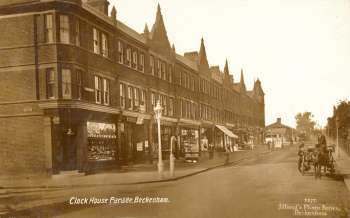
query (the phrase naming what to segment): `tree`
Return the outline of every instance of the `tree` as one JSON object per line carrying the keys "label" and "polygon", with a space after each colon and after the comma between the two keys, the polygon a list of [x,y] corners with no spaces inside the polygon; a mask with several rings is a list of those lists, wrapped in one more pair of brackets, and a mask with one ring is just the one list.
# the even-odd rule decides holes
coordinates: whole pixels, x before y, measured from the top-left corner
{"label": "tree", "polygon": [[296,128],[298,132],[299,132],[302,137],[305,137],[305,139],[309,139],[314,130],[315,126],[316,123],[312,120],[313,118],[313,116],[311,112],[305,112],[303,113],[298,113],[295,117],[297,126],[296,124]]}

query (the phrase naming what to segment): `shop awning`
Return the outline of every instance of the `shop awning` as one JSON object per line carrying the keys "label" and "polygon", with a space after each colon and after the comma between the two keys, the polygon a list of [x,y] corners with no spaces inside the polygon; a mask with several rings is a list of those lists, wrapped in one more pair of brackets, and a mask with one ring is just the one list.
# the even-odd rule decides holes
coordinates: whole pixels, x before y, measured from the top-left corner
{"label": "shop awning", "polygon": [[233,133],[228,129],[224,126],[218,125],[215,126],[223,132],[223,133],[232,138],[238,138],[238,136]]}

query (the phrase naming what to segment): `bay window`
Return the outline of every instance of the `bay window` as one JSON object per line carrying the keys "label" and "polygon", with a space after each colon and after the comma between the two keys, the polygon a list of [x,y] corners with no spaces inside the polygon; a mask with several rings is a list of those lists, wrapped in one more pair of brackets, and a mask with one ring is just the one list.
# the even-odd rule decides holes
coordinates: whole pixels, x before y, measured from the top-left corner
{"label": "bay window", "polygon": [[70,69],[62,69],[62,97],[65,99],[71,99],[72,97],[72,90],[71,77],[71,73]]}
{"label": "bay window", "polygon": [[60,42],[62,43],[69,44],[70,40],[69,34],[70,36],[69,28],[70,24],[69,23],[69,17],[66,15],[60,15]]}
{"label": "bay window", "polygon": [[47,69],[46,74],[46,86],[47,92],[46,94],[48,99],[52,99],[55,98],[55,94],[54,93],[56,80],[55,79],[55,73],[54,69]]}
{"label": "bay window", "polygon": [[46,43],[52,43],[53,41],[53,15],[51,14],[46,14],[45,17],[45,39]]}

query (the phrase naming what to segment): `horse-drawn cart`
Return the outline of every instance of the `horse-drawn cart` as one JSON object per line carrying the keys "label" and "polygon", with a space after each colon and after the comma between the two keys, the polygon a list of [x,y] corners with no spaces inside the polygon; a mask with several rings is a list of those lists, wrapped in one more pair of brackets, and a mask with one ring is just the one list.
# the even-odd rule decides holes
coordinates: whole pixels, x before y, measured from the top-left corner
{"label": "horse-drawn cart", "polygon": [[328,146],[324,147],[320,146],[318,144],[315,146],[310,146],[306,149],[303,149],[299,151],[300,161],[299,159],[298,167],[302,174],[303,175],[312,168],[314,169],[315,178],[320,177],[321,179],[322,171],[322,165],[324,168],[324,173],[325,173],[329,172],[332,176],[335,172],[335,168],[334,164],[335,162],[332,154],[334,151],[334,146]]}

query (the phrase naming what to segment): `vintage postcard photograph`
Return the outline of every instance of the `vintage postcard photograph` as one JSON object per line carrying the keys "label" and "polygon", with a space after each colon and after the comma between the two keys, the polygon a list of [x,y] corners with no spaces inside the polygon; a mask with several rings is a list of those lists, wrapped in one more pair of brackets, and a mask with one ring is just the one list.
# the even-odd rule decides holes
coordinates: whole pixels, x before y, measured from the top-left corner
{"label": "vintage postcard photograph", "polygon": [[350,218],[350,0],[89,0],[0,0],[0,218],[242,218]]}

